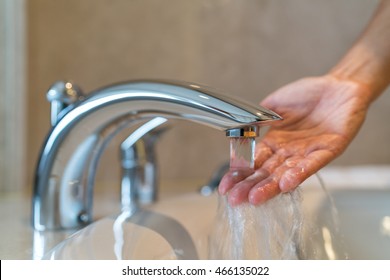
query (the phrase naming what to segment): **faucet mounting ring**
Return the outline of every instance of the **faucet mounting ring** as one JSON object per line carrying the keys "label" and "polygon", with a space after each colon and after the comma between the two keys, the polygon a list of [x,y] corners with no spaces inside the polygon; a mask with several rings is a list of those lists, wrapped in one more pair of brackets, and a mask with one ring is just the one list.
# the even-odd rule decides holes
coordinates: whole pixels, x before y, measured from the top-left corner
{"label": "faucet mounting ring", "polygon": [[257,126],[247,126],[245,127],[229,129],[226,131],[226,135],[227,137],[238,138],[247,138],[258,137],[259,135],[259,130]]}

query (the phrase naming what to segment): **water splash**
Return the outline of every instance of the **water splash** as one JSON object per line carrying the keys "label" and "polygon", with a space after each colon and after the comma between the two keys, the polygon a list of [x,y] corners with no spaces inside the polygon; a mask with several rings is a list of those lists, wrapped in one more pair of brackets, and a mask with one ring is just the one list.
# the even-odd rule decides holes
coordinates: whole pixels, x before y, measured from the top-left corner
{"label": "water splash", "polygon": [[236,206],[231,206],[228,202],[226,196],[219,196],[216,217],[209,238],[208,259],[348,259],[339,225],[339,215],[335,203],[322,178],[316,173],[319,194],[322,198],[318,210],[326,215],[320,215],[319,220],[308,219],[307,212],[303,200],[306,195],[306,190],[300,187],[291,192],[281,194],[261,205],[256,206],[246,203]]}
{"label": "water splash", "polygon": [[[293,192],[281,194],[269,201],[259,206],[254,206],[247,203],[232,207],[227,201],[226,196],[219,197],[216,219],[210,236],[209,245],[209,259],[300,259],[305,258],[304,253],[302,232],[303,214],[301,207],[301,194],[299,189]],[[230,170],[249,169],[254,171],[255,155],[255,138],[230,138]]]}
{"label": "water splash", "polygon": [[255,206],[248,204],[232,207],[224,196],[219,197],[216,221],[209,240],[209,259],[305,259],[305,249],[302,241],[303,237],[301,231],[303,220],[300,201],[301,197],[300,191],[297,190],[293,192],[280,195],[260,206]]}

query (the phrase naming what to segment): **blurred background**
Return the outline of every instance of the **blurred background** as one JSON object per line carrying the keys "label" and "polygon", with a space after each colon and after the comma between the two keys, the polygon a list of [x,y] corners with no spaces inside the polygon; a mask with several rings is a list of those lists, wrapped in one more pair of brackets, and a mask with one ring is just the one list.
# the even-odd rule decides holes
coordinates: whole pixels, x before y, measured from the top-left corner
{"label": "blurred background", "polygon": [[[282,86],[299,78],[324,74],[337,62],[354,42],[370,18],[377,5],[378,0],[297,0],[291,1],[271,0],[71,0],[0,0],[1,21],[0,28],[0,190],[31,189],[40,148],[50,127],[50,107],[46,99],[46,90],[57,80],[70,79],[87,92],[118,81],[145,78],[159,78],[189,81],[220,89],[243,100],[258,103],[270,93]],[[195,124],[177,121],[158,143],[161,180],[193,180],[197,182],[206,182],[216,168],[228,159],[228,141],[221,132]],[[351,146],[333,165],[390,164],[390,126],[386,124],[389,115],[390,95],[385,93],[373,105],[363,128]],[[119,185],[119,139],[115,139],[107,149],[99,166],[98,182]]]}

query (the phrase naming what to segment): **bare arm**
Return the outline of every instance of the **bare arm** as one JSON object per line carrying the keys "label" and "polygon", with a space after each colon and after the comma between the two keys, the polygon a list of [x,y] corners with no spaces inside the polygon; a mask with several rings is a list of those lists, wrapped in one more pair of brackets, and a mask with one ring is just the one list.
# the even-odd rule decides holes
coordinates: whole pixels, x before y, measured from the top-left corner
{"label": "bare arm", "polygon": [[232,171],[226,174],[222,180],[219,188],[220,194],[227,194],[231,204],[235,205],[247,201],[253,204],[262,203],[282,192],[287,192],[293,190],[306,179],[337,157],[344,151],[356,135],[364,121],[369,106],[384,90],[390,84],[390,0],[383,0],[370,23],[359,39],[338,64],[327,74],[321,77],[307,78],[295,82],[281,88],[266,98],[261,104],[282,115],[284,120],[272,126],[260,143],[256,146],[256,165],[254,174],[246,174]]}
{"label": "bare arm", "polygon": [[330,74],[341,79],[351,80],[368,87],[370,91],[370,101],[372,101],[381,94],[390,82],[390,1],[386,0],[382,0],[372,20],[356,43],[339,63],[333,69]]}

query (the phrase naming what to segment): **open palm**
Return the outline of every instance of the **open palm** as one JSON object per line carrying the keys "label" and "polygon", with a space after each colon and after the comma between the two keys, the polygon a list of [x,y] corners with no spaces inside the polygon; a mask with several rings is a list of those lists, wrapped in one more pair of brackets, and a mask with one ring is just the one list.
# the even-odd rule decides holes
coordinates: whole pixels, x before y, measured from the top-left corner
{"label": "open palm", "polygon": [[273,197],[281,192],[287,192],[295,188],[306,179],[343,152],[355,136],[364,121],[368,106],[367,95],[363,86],[351,81],[340,80],[329,75],[320,77],[303,79],[288,85],[278,90],[266,98],[261,105],[270,109],[282,116],[284,120],[274,124],[269,130],[256,148],[255,167],[255,172],[232,170],[225,175],[219,187],[220,194],[228,194],[229,201],[233,206],[248,201],[253,204],[259,204]]}

